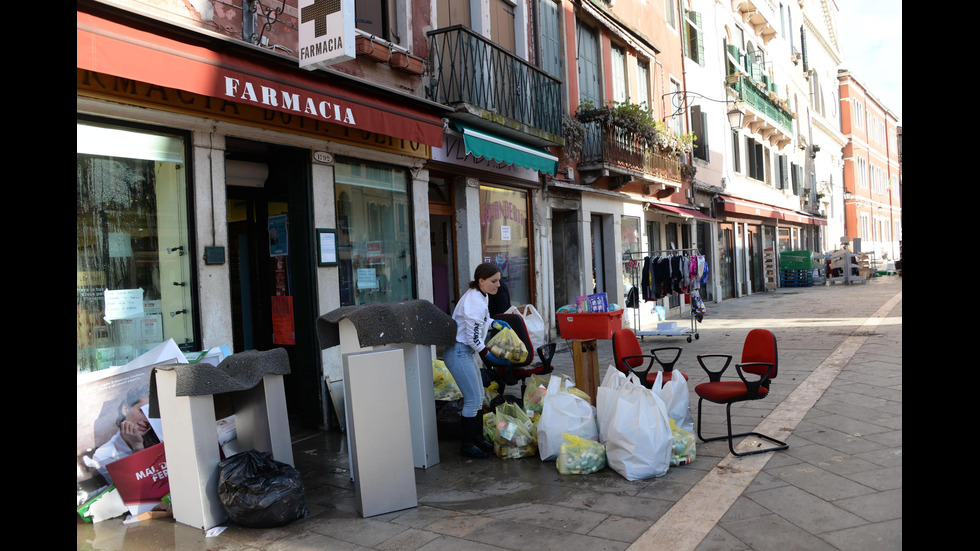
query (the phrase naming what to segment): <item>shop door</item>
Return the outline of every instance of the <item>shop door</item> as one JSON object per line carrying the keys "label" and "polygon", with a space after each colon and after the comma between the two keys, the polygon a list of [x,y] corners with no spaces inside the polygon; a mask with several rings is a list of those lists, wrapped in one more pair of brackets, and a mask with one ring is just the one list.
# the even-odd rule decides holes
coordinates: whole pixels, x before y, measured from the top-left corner
{"label": "shop door", "polygon": [[722,299],[729,299],[735,297],[734,276],[734,228],[732,224],[726,224],[720,227],[721,237],[718,243],[718,253],[720,265],[718,272],[719,273]]}
{"label": "shop door", "polygon": [[747,239],[749,267],[750,288],[752,292],[761,292],[765,291],[765,286],[763,266],[762,243],[762,235],[758,226],[749,226],[747,232]]}
{"label": "shop door", "polygon": [[231,296],[233,351],[286,349],[292,372],[284,377],[287,406],[291,423],[312,427],[323,426],[322,379],[314,328],[317,300],[314,286],[311,235],[308,154],[303,151],[228,140],[227,189],[228,256]]}

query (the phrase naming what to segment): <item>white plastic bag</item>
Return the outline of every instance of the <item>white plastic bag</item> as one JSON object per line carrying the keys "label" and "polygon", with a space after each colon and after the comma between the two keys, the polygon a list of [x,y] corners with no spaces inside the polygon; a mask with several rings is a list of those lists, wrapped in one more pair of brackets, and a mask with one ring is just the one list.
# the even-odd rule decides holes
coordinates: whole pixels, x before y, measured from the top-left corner
{"label": "white plastic bag", "polygon": [[678,370],[674,368],[671,380],[666,383],[662,383],[663,372],[658,372],[653,387],[653,392],[662,399],[667,409],[668,417],[674,421],[678,427],[688,432],[694,433],[694,423],[690,409],[690,401],[687,380]]}
{"label": "white plastic bag", "polygon": [[612,419],[612,408],[616,402],[616,392],[622,387],[633,382],[639,383],[635,375],[631,373],[628,378],[625,374],[616,369],[614,365],[610,364],[602,381],[597,389],[596,402],[596,412],[597,424],[599,431],[600,442],[605,443],[609,428],[605,425]]}
{"label": "white plastic bag", "polygon": [[545,332],[545,324],[541,315],[532,304],[528,304],[522,307],[513,306],[504,313],[513,314],[518,314],[523,318],[531,343],[533,350],[536,352],[538,348],[547,343]]}
{"label": "white plastic bag", "polygon": [[538,451],[542,460],[553,460],[557,458],[564,440],[563,433],[598,441],[598,430],[596,424],[595,408],[586,400],[564,389],[566,379],[556,376],[551,376],[546,393],[542,400],[542,412],[537,424]]}
{"label": "white plastic bag", "polygon": [[670,465],[673,443],[670,423],[665,404],[659,397],[636,381],[627,379],[627,383],[618,388],[600,387],[597,397],[597,411],[601,440],[605,444],[608,466],[629,480],[637,480],[665,475]]}

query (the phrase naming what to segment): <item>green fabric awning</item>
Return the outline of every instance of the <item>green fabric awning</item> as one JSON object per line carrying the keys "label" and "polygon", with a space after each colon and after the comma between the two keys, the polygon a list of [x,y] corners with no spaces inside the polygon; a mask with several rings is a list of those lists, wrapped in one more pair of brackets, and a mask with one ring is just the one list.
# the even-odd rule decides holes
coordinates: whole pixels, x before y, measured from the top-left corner
{"label": "green fabric awning", "polygon": [[474,156],[487,158],[508,164],[521,166],[542,172],[554,175],[558,167],[558,158],[544,150],[530,147],[457,123],[453,124],[462,132],[466,151]]}

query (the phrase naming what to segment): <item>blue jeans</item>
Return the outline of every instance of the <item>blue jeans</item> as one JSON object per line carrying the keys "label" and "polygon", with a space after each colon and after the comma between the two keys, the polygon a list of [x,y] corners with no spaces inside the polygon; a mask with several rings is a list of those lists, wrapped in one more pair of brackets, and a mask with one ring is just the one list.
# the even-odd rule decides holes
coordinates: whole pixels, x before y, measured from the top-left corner
{"label": "blue jeans", "polygon": [[469,346],[456,342],[444,350],[443,359],[461,392],[463,397],[463,404],[461,412],[462,417],[475,417],[482,405],[485,392],[481,373],[475,359],[475,354]]}

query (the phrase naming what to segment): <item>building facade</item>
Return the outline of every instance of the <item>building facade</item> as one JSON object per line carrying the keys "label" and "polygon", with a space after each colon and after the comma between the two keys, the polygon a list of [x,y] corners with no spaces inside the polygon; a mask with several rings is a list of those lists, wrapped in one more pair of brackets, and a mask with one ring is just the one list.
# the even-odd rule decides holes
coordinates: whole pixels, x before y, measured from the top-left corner
{"label": "building facade", "polygon": [[[316,317],[343,305],[433,297],[428,174],[423,167],[444,143],[444,115],[451,109],[426,99],[422,77],[429,42],[421,29],[428,21],[429,2],[402,3],[396,15],[394,3],[359,4],[358,54],[327,68],[300,68],[299,28],[316,23],[293,2],[276,11],[249,0],[236,3],[192,2],[91,1],[77,2],[78,310],[78,370],[80,375],[123,364],[169,338],[187,352],[227,345],[234,351],[283,347],[289,352],[291,372],[285,379],[289,413],[299,422],[320,427],[331,415],[327,393],[333,359],[321,356],[314,329]],[[374,28],[370,24],[381,19],[391,23]],[[389,55],[371,55],[384,45]]]}
{"label": "building facade", "polygon": [[302,424],[331,426],[343,372],[338,350],[320,351],[313,326],[317,317],[338,307],[423,298],[450,314],[480,261],[499,265],[515,305],[533,304],[543,315],[549,339],[558,339],[554,312],[584,295],[605,291],[610,302],[627,308],[627,325],[649,324],[654,304],[675,320],[690,313],[689,293],[673,292],[631,305],[626,302],[645,258],[680,254],[703,256],[709,266],[701,297],[714,302],[770,289],[765,251],[833,249],[845,234],[890,254],[900,236],[900,203],[883,184],[899,174],[891,153],[895,119],[846,73],[840,73],[842,93],[834,85],[839,62],[831,2],[668,0],[486,0],[467,2],[416,0],[350,2],[353,50],[331,63],[302,64],[340,42],[305,43],[300,35],[317,26],[322,2],[192,1],[178,5],[162,0],[84,0],[77,3],[77,362],[79,375],[122,365],[169,338],[188,353],[228,345],[234,352],[284,347],[293,371],[285,380],[290,415]]}
{"label": "building facade", "polygon": [[[834,113],[821,108],[815,74],[834,74],[838,60],[834,44],[823,36],[833,36],[834,17],[814,21],[807,10],[815,3],[822,9],[836,10],[829,3],[752,1],[712,2],[695,0],[682,3],[688,28],[686,67],[690,118],[703,134],[697,141],[706,147],[694,153],[698,176],[694,184],[699,203],[710,204],[718,228],[712,252],[716,267],[715,294],[717,301],[778,288],[778,259],[780,251],[805,249],[822,252],[833,233],[828,228],[827,198],[831,182],[841,182],[838,148],[842,142]],[[741,120],[724,114],[741,112]]]}
{"label": "building facade", "polygon": [[902,226],[901,189],[901,167],[899,133],[896,114],[891,111],[849,71],[843,69],[839,72],[842,130],[848,141],[844,147],[844,188],[843,207],[845,219],[845,237],[853,252],[873,253],[880,269],[901,257]]}

